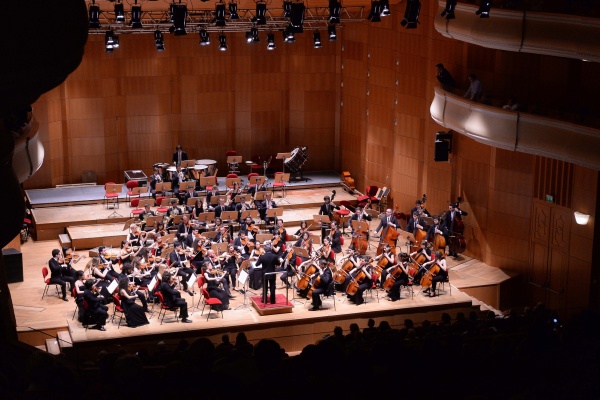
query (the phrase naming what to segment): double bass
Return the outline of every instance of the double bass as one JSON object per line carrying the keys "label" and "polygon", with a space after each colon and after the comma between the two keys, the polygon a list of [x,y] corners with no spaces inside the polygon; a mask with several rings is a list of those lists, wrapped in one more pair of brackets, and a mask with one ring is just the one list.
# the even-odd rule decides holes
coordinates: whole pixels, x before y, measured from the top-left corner
{"label": "double bass", "polygon": [[[466,249],[466,240],[464,236],[464,224],[461,218],[457,217],[456,212],[454,218],[452,222],[452,232],[450,232],[450,244],[449,242],[450,251],[456,253],[463,253]],[[462,201],[462,197],[458,197],[456,203],[458,207]]]}

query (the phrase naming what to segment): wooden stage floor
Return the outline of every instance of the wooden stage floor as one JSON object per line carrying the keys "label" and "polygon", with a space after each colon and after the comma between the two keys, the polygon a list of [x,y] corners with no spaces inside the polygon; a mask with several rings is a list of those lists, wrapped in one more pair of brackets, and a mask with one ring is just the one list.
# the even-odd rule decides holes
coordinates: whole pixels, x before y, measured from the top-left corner
{"label": "wooden stage floor", "polygon": [[[108,322],[105,332],[84,329],[76,320],[72,320],[75,303],[71,297],[68,302],[63,302],[55,295],[53,287],[49,291],[50,295],[41,300],[44,287],[40,270],[48,261],[52,249],[58,247],[58,241],[30,242],[22,246],[24,265],[24,282],[9,284],[20,335],[32,330],[52,332],[62,329],[69,329],[74,344],[91,345],[99,341],[125,343],[164,340],[169,337],[184,338],[208,337],[216,343],[220,341],[220,334],[245,331],[251,340],[269,337],[281,342],[288,351],[299,351],[307,344],[316,342],[326,334],[331,333],[334,326],[339,325],[346,331],[351,323],[358,322],[360,326],[366,325],[366,319],[373,318],[378,322],[385,319],[394,326],[401,326],[406,318],[412,318],[416,323],[424,319],[439,320],[441,312],[449,312],[453,316],[459,311],[468,312],[474,309],[471,297],[453,285],[451,295],[448,288],[438,297],[430,298],[418,293],[419,287],[415,288],[414,298],[410,298],[404,290],[401,301],[393,302],[384,299],[385,293],[378,290],[379,302],[375,294],[365,296],[367,302],[359,306],[343,301],[345,297],[339,292],[336,297],[335,309],[331,300],[324,300],[325,309],[317,312],[309,311],[310,305],[295,301],[292,313],[288,314],[261,316],[251,307],[236,309],[243,304],[243,295],[233,292],[237,297],[230,302],[231,310],[224,311],[224,317],[218,316],[213,312],[210,319],[200,315],[200,309],[192,309],[191,324],[172,322],[172,314],[167,316],[162,326],[156,317],[149,319],[151,324],[133,329]],[[468,264],[472,270],[477,261],[462,256],[459,260],[449,259],[451,282],[456,277],[453,269],[460,270],[462,264]],[[462,284],[469,285],[469,279],[483,279],[474,269],[471,278],[464,271],[461,277]],[[489,270],[490,278],[487,283],[506,279]],[[182,292],[183,297],[191,306],[192,297]],[[88,260],[83,258],[80,262],[82,269]],[[285,294],[285,288],[278,288],[277,293]],[[197,294],[192,302],[197,303],[200,298]],[[292,299],[291,289],[288,296]]]}

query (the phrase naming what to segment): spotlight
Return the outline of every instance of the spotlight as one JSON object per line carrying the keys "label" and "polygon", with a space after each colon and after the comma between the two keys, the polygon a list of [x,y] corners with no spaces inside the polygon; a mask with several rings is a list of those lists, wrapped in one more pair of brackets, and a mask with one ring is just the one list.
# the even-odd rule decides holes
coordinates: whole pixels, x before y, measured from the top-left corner
{"label": "spotlight", "polygon": [[118,23],[124,23],[125,21],[125,16],[124,7],[123,3],[119,2],[120,3],[115,3],[114,7],[115,17],[115,22]]}
{"label": "spotlight", "polygon": [[291,14],[292,6],[292,2],[290,1],[283,1],[283,8],[284,12],[283,17],[286,18],[290,18]]}
{"label": "spotlight", "polygon": [[222,33],[219,37],[219,43],[220,41],[219,50],[222,51],[226,51],[228,48],[226,41],[226,36],[223,34]]}
{"label": "spotlight", "polygon": [[444,10],[441,14],[442,17],[446,16],[446,19],[455,19],[455,15],[454,11],[457,4],[457,0],[446,0],[446,5]]}
{"label": "spotlight", "polygon": [[99,28],[100,24],[99,20],[100,10],[99,6],[92,4],[89,8],[89,27],[92,28]]}
{"label": "spotlight", "polygon": [[173,21],[173,25],[169,31],[174,32],[175,36],[181,36],[187,34],[186,30],[187,18],[187,6],[184,4],[176,4],[173,10],[173,16],[172,14]]}
{"label": "spotlight", "polygon": [[336,30],[335,25],[329,25],[328,28],[329,41],[333,41],[337,40]]}
{"label": "spotlight", "polygon": [[105,49],[106,53],[112,53],[114,49],[115,49],[119,47],[119,39],[117,35],[111,30],[105,32]]}
{"label": "spotlight", "polygon": [[482,18],[489,18],[489,16],[491,5],[491,0],[481,0],[480,6],[478,10],[476,11],[476,15],[479,15],[481,19]]}
{"label": "spotlight", "polygon": [[252,27],[251,30],[252,41],[255,42],[260,42],[260,38],[258,34],[259,33],[257,28],[256,27]]}
{"label": "spotlight", "polygon": [[283,34],[284,42],[288,43],[292,43],[295,42],[295,37],[293,29],[288,25],[284,31],[283,30]]}
{"label": "spotlight", "polygon": [[267,33],[267,50],[275,50],[276,47],[275,42],[275,37],[273,33],[269,33],[268,35]]}
{"label": "spotlight", "polygon": [[255,22],[257,26],[258,25],[265,25],[266,23],[266,19],[267,3],[265,2],[256,2],[256,15],[253,19],[252,17],[252,22]]}
{"label": "spotlight", "polygon": [[164,38],[162,32],[158,29],[154,31],[155,45],[157,51],[161,52],[165,50],[164,42]]}
{"label": "spotlight", "polygon": [[381,0],[380,2],[381,12],[380,16],[385,17],[391,15],[391,12],[389,8],[389,0]]}
{"label": "spotlight", "polygon": [[198,43],[202,46],[205,46],[210,45],[210,37],[208,31],[205,29],[201,29],[199,33],[200,39],[200,43]]}
{"label": "spotlight", "polygon": [[329,12],[330,14],[329,19],[329,23],[334,24],[340,23],[341,3],[337,0],[330,0],[329,3]]}
{"label": "spotlight", "polygon": [[303,26],[305,9],[305,5],[301,1],[296,3],[292,3],[290,21],[290,25],[295,33],[303,33]]}
{"label": "spotlight", "polygon": [[407,3],[404,18],[401,22],[401,26],[409,29],[413,29],[417,27],[420,12],[421,4],[419,0],[408,0]]}
{"label": "spotlight", "polygon": [[226,25],[225,16],[225,3],[216,3],[215,8],[215,18],[213,22],[214,22],[217,27],[223,27]]}
{"label": "spotlight", "polygon": [[322,47],[321,38],[320,32],[316,31],[313,34],[313,47],[316,48],[320,48]]}
{"label": "spotlight", "polygon": [[229,9],[230,17],[229,15],[230,20],[232,20],[239,19],[239,16],[237,12],[238,7],[237,3],[236,3],[232,1],[232,2],[229,3]]}
{"label": "spotlight", "polygon": [[142,12],[141,6],[135,5],[133,5],[131,9],[131,19],[129,23],[129,24],[132,28],[137,29],[142,28],[141,16]]}
{"label": "spotlight", "polygon": [[381,9],[380,2],[377,0],[373,0],[371,3],[371,9],[369,14],[368,15],[368,19],[372,22],[381,22]]}

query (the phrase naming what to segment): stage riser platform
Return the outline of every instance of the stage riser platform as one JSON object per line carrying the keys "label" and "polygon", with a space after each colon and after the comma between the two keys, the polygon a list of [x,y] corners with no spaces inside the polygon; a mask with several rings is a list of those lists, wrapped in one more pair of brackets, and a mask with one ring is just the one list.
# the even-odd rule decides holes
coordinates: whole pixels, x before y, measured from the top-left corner
{"label": "stage riser platform", "polygon": [[[130,353],[144,349],[154,350],[159,341],[164,342],[168,348],[175,348],[180,340],[185,339],[190,343],[199,338],[207,338],[216,345],[221,342],[221,336],[225,333],[229,334],[230,340],[234,342],[236,334],[243,331],[250,342],[256,345],[261,339],[272,339],[276,341],[288,352],[300,352],[307,345],[314,344],[323,339],[324,335],[331,335],[335,327],[339,326],[343,328],[344,334],[348,334],[350,324],[357,323],[361,329],[366,327],[368,318],[373,318],[377,327],[381,321],[388,321],[393,329],[403,329],[405,319],[411,319],[418,327],[425,319],[433,322],[440,321],[442,313],[447,312],[454,318],[459,311],[467,315],[472,311],[481,312],[469,303],[461,304],[447,304],[421,311],[423,307],[376,311],[368,310],[347,315],[337,314],[333,311],[333,306],[331,302],[325,300],[324,307],[331,307],[331,312],[327,310],[316,312],[314,318],[302,320],[291,319],[274,323],[262,322],[267,317],[260,317],[260,323],[256,324],[224,326],[193,331],[174,332],[150,335],[126,337],[114,339],[106,335],[104,339],[74,342],[74,350],[79,358],[84,359],[97,355],[100,350],[116,351],[119,346],[125,346]],[[198,314],[194,313],[193,319],[203,318]],[[225,321],[228,313],[225,312]],[[124,326],[120,329],[129,329]],[[71,329],[81,329],[76,327]]]}

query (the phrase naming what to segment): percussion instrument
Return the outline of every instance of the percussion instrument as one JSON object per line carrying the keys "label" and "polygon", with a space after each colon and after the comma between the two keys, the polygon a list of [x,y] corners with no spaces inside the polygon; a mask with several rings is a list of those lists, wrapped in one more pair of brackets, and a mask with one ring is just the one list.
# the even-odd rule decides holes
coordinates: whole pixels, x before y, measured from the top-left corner
{"label": "percussion instrument", "polygon": [[192,168],[197,171],[207,170],[208,168],[208,166],[203,164],[197,164]]}
{"label": "percussion instrument", "polygon": [[215,160],[206,159],[202,159],[200,160],[196,160],[196,165],[205,165],[207,168],[206,175],[209,176],[213,176],[216,170],[217,165],[217,161]]}
{"label": "percussion instrument", "polygon": [[283,161],[285,165],[291,172],[296,173],[300,172],[301,169],[308,158],[308,154],[306,152],[306,147],[301,148],[297,147],[291,152],[291,156]]}

